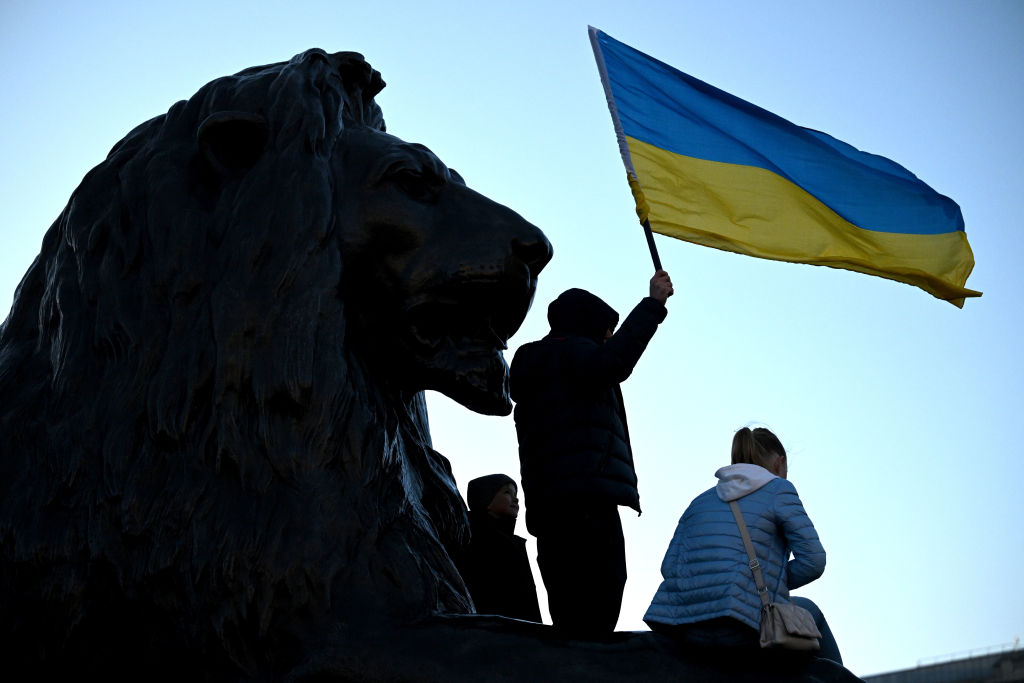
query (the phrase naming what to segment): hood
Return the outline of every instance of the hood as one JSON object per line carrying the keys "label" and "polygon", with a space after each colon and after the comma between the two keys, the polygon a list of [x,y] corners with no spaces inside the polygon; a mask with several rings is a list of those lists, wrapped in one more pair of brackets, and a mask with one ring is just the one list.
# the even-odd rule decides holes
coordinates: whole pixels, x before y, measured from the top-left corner
{"label": "hood", "polygon": [[618,313],[610,306],[594,294],[582,289],[569,289],[561,294],[548,307],[548,319],[552,334],[568,334],[584,336],[599,342],[603,341],[606,331],[615,327],[619,318]]}
{"label": "hood", "polygon": [[470,511],[486,512],[488,507],[498,492],[508,483],[516,484],[514,480],[506,474],[497,473],[477,478],[469,482],[467,492],[467,501]]}
{"label": "hood", "polygon": [[757,465],[740,463],[720,468],[715,474],[719,481],[716,487],[716,493],[722,501],[729,502],[743,497],[759,489],[778,476]]}

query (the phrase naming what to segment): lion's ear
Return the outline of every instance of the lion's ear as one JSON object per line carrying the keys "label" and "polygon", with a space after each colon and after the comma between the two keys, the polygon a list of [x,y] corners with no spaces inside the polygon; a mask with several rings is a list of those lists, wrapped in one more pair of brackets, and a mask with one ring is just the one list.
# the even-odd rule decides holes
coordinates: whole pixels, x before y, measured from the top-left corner
{"label": "lion's ear", "polygon": [[252,113],[237,111],[222,111],[210,115],[200,124],[197,134],[198,147],[202,155],[213,168],[222,173],[229,173],[247,169],[256,163],[265,149],[268,137],[268,125],[263,117]]}

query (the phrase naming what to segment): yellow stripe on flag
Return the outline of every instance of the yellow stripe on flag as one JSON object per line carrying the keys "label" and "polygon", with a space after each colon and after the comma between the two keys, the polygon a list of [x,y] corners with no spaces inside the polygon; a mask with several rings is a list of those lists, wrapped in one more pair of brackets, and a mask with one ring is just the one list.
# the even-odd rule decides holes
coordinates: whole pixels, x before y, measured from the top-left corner
{"label": "yellow stripe on flag", "polygon": [[813,264],[852,270],[914,285],[961,308],[965,298],[981,295],[956,283],[965,282],[975,262],[964,231],[932,235],[924,241],[919,235],[872,231],[853,226],[800,187],[770,171],[757,167],[702,160],[674,154],[626,135],[626,141],[639,182],[631,182],[639,206],[645,200],[652,231],[694,243],[742,254],[781,261]]}

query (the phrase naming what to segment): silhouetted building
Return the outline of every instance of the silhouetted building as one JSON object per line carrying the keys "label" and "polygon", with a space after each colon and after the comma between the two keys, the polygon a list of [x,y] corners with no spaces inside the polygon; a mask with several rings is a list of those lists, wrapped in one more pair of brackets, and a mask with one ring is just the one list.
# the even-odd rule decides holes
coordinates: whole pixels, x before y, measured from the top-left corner
{"label": "silhouetted building", "polygon": [[864,683],[1024,683],[1024,650],[1014,646],[963,658],[920,665],[914,668],[862,677]]}

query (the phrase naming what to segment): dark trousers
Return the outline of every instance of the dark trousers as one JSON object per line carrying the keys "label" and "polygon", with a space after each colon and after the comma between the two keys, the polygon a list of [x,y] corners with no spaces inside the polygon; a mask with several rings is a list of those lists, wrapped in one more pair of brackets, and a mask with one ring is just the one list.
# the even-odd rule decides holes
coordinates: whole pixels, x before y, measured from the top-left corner
{"label": "dark trousers", "polygon": [[[647,622],[653,630],[670,636],[683,645],[710,650],[719,649],[742,648],[752,651],[760,650],[759,631],[731,617],[721,617],[687,624],[670,625],[653,622]],[[820,658],[830,660],[841,666],[843,662],[837,643],[823,614],[816,604],[807,598],[790,595],[790,602],[810,611],[821,634],[819,651],[811,654]],[[802,655],[777,649],[773,654],[784,656],[798,657]]]}
{"label": "dark trousers", "polygon": [[567,635],[585,638],[599,637],[613,632],[618,619],[626,577],[625,549],[621,523],[616,506],[604,506],[581,513],[578,508],[548,517],[537,535],[538,563],[547,592],[549,609],[554,626]]}

